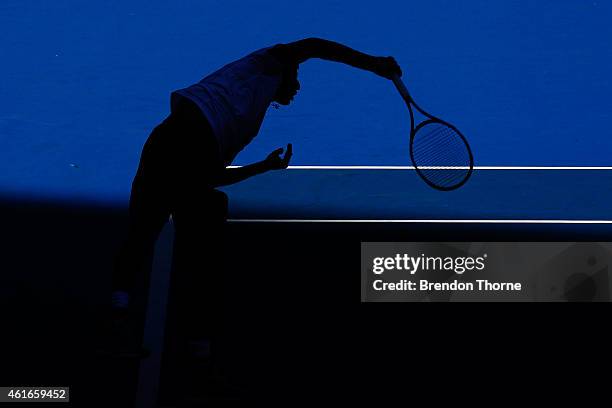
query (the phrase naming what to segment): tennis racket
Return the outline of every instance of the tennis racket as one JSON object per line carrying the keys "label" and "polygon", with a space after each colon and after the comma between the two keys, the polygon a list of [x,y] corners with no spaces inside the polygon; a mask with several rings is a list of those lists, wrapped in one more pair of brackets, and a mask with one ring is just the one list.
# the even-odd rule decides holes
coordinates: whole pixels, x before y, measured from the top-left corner
{"label": "tennis racket", "polygon": [[[394,84],[407,105],[410,115],[411,130],[410,135],[410,157],[418,175],[430,186],[438,190],[447,191],[457,189],[466,183],[473,171],[473,156],[467,140],[456,127],[426,112],[417,105],[410,95],[402,80],[397,75],[392,78]],[[415,117],[413,108],[426,118],[415,127]]]}

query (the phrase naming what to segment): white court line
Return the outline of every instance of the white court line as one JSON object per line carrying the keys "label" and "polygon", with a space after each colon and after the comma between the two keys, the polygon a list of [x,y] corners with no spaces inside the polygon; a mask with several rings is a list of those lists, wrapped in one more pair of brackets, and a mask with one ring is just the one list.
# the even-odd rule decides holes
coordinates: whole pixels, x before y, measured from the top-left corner
{"label": "white court line", "polygon": [[[474,166],[474,170],[607,170],[605,171],[612,170],[612,166]],[[299,166],[289,166],[287,170],[415,170],[414,166],[363,166],[359,165],[349,166],[311,166],[301,165]],[[229,168],[239,168],[243,166],[229,166]],[[433,166],[430,168],[446,168]],[[455,169],[462,167],[451,167]],[[431,167],[424,167],[427,169]]]}
{"label": "white court line", "polygon": [[444,223],[465,224],[470,223],[493,224],[589,224],[612,224],[612,220],[547,220],[527,219],[523,220],[497,219],[403,219],[229,219],[228,222],[241,223],[418,223]]}

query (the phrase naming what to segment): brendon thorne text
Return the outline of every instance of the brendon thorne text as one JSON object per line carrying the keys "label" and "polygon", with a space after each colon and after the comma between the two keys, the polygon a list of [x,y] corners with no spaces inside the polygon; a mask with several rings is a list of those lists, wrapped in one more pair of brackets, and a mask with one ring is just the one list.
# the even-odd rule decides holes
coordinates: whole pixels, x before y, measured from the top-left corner
{"label": "brendon thorne text", "polygon": [[394,282],[385,282],[382,280],[373,280],[373,289],[377,291],[476,291],[522,291],[522,284],[519,282],[494,282],[487,280],[476,280],[473,282],[463,282],[456,280],[448,282],[432,282],[423,279],[414,281],[404,279]]}

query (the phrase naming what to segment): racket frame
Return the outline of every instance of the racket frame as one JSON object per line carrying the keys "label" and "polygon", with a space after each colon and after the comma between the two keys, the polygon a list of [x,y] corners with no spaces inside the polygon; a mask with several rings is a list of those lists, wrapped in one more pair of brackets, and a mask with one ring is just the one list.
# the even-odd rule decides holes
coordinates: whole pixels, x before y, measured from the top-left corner
{"label": "racket frame", "polygon": [[[406,104],[410,115],[410,157],[416,172],[423,180],[427,184],[434,189],[442,191],[452,191],[464,185],[471,176],[473,171],[474,163],[472,151],[466,138],[455,126],[436,117],[426,112],[414,101],[405,85],[399,76],[393,75],[392,81]],[[470,165],[467,174],[460,182],[449,187],[440,186],[433,183],[427,178],[419,168],[414,158],[413,145],[416,133],[422,128],[427,125],[436,123],[446,126],[454,131],[461,139],[465,145],[470,159]],[[415,127],[415,117],[412,106],[421,114],[428,119],[421,122]]]}

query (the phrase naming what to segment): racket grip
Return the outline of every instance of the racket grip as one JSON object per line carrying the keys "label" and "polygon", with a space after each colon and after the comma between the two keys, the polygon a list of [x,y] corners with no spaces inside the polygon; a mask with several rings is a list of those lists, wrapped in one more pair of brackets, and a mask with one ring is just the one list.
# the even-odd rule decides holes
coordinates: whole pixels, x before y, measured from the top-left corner
{"label": "racket grip", "polygon": [[410,104],[412,100],[410,95],[406,87],[401,79],[398,75],[393,75],[392,78],[391,78],[396,88],[400,94],[407,104]]}

